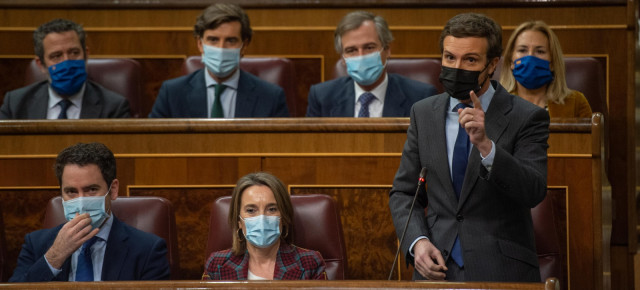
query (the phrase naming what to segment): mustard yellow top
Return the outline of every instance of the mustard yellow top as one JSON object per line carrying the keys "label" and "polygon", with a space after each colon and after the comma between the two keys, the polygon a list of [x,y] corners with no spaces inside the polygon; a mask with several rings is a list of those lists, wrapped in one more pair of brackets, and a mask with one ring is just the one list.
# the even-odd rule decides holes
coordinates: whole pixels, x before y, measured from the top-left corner
{"label": "mustard yellow top", "polygon": [[[587,99],[580,91],[572,90],[570,94],[564,99],[564,104],[559,104],[552,101],[548,102],[547,105],[550,118],[590,118],[592,114],[592,111]],[[517,95],[515,91],[510,94]]]}

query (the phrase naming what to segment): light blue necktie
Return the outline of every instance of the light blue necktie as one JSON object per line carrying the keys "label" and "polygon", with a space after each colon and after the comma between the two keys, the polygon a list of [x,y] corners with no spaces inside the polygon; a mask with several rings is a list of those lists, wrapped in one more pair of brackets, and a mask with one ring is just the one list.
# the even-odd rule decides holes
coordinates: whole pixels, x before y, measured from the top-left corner
{"label": "light blue necktie", "polygon": [[84,243],[78,256],[75,281],[94,281],[94,277],[92,260],[91,253],[91,246],[99,239],[96,235],[89,240]]}
{"label": "light blue necktie", "polygon": [[[467,167],[470,145],[469,137],[465,129],[460,124],[459,126],[458,133],[454,147],[452,165],[452,183],[457,197],[459,200],[464,180],[465,172]],[[459,238],[457,235],[451,250],[451,256],[455,263],[462,267],[464,266],[461,248]],[[466,104],[460,103],[454,107],[453,112],[457,112],[459,108],[460,110],[471,106]]]}
{"label": "light blue necktie", "polygon": [[373,94],[369,92],[364,92],[358,99],[358,101],[361,105],[358,115],[359,118],[364,117],[370,117],[369,108],[369,104],[376,98]]}

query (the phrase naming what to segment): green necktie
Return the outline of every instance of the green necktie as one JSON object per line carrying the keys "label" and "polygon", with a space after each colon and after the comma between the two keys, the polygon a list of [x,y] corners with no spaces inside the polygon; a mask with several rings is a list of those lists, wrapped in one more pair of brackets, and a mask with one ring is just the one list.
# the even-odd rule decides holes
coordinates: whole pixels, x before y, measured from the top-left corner
{"label": "green necktie", "polygon": [[224,115],[220,97],[227,86],[223,84],[216,84],[214,85],[215,91],[215,96],[214,101],[211,112],[211,118],[224,118]]}

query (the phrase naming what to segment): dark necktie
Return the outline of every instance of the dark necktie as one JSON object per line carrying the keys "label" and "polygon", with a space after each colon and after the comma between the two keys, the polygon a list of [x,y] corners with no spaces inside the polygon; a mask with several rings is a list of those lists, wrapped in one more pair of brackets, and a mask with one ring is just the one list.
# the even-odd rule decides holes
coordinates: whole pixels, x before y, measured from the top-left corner
{"label": "dark necktie", "polygon": [[369,92],[364,92],[358,99],[358,101],[361,105],[358,115],[359,119],[361,117],[368,117],[370,116],[369,111],[369,104],[376,98],[373,94]]}
{"label": "dark necktie", "polygon": [[78,256],[75,281],[94,281],[94,277],[92,260],[91,253],[91,246],[99,239],[96,235],[89,240],[84,243]]}
{"label": "dark necktie", "polygon": [[[453,152],[452,169],[452,183],[457,197],[459,200],[464,180],[465,174],[467,166],[470,147],[470,142],[469,137],[465,129],[459,124],[458,132]],[[455,263],[462,267],[464,266],[459,239],[457,235],[451,251],[451,256]],[[453,112],[457,112],[459,109],[463,109],[470,106],[466,104],[460,103],[454,107]]]}
{"label": "dark necktie", "polygon": [[214,85],[215,91],[215,96],[214,101],[211,112],[211,118],[224,118],[223,110],[221,102],[221,96],[223,92],[227,86],[223,84],[216,84]]}
{"label": "dark necktie", "polygon": [[67,114],[67,110],[72,103],[67,99],[62,99],[58,104],[61,108],[61,110],[57,119],[68,119]]}

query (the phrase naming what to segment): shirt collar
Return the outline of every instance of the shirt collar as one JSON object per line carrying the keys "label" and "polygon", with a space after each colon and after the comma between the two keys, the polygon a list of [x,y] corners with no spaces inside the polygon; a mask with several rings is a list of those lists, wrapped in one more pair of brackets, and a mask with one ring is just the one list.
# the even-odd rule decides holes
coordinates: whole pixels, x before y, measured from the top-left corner
{"label": "shirt collar", "polygon": [[[86,82],[85,82],[79,91],[75,94],[67,98],[73,105],[79,108],[81,107],[82,101],[86,87]],[[61,101],[64,99],[57,92],[50,87],[52,86],[48,86],[49,97],[48,108],[49,109],[53,108],[55,106]]]}
{"label": "shirt collar", "polygon": [[112,210],[110,217],[108,218],[100,229],[96,236],[97,236],[106,242],[108,239],[113,223],[114,217],[113,212]]}
{"label": "shirt collar", "polygon": [[[384,101],[388,85],[388,73],[384,72],[385,75],[383,80],[377,87],[370,91],[380,102],[384,103]],[[356,103],[358,102],[358,98],[364,93],[367,91],[363,90],[354,80],[355,94],[355,99]]]}
{"label": "shirt collar", "polygon": [[[223,82],[223,84],[234,89],[235,90],[237,90],[238,86],[240,73],[240,69],[238,68],[231,76],[230,78]],[[205,79],[205,83],[207,88],[216,84],[218,84],[209,73],[207,69],[205,67],[204,71]]]}

